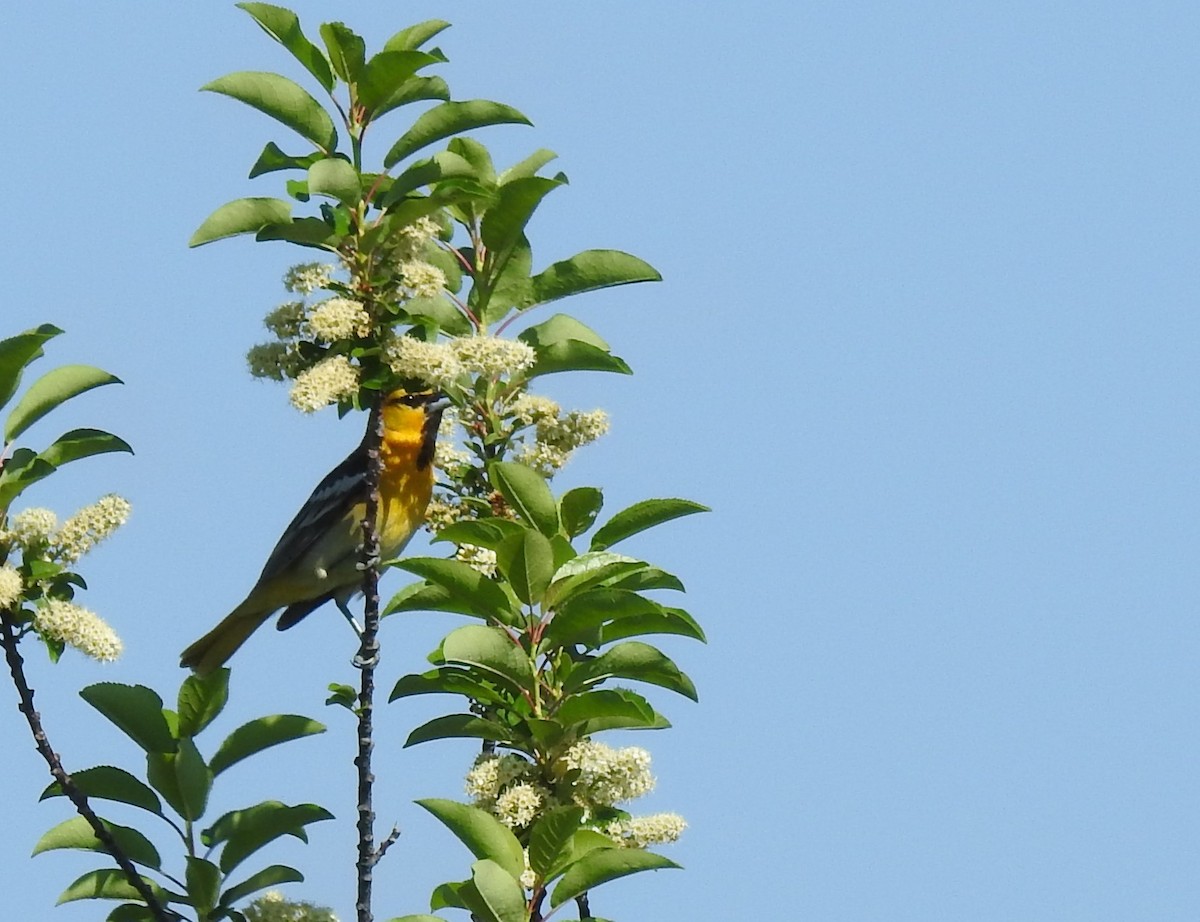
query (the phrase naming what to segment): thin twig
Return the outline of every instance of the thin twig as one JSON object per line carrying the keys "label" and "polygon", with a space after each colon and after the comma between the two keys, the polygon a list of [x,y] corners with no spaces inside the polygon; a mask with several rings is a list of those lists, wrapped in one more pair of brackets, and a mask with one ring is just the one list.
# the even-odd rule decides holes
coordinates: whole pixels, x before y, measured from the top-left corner
{"label": "thin twig", "polygon": [[4,648],[6,660],[19,697],[19,709],[26,719],[33,735],[36,749],[48,765],[50,773],[81,816],[85,819],[104,848],[116,862],[130,884],[138,893],[158,922],[171,922],[179,917],[169,913],[158,900],[150,886],[115,840],[110,831],[92,809],[85,794],[79,789],[50,744],[39,714],[34,706],[34,692],[28,684],[23,667],[24,661],[18,649],[18,641],[9,618],[0,613],[0,644]]}
{"label": "thin twig", "polygon": [[401,831],[398,825],[395,825],[389,834],[379,845],[375,852],[375,863],[378,863],[383,857],[387,851],[401,836]]}
{"label": "thin twig", "polygon": [[579,909],[580,914],[579,918],[582,920],[591,919],[592,915],[590,909],[588,897],[588,893],[586,892],[576,897],[575,901]]}
{"label": "thin twig", "polygon": [[372,922],[372,898],[373,868],[379,857],[374,843],[373,776],[372,771],[374,675],[379,656],[378,632],[380,617],[379,613],[378,570],[380,551],[376,522],[379,508],[380,454],[383,433],[381,408],[377,402],[369,416],[366,444],[366,499],[362,529],[363,540],[362,559],[364,563],[363,590],[365,595],[363,631],[356,663],[362,673],[358,705],[358,752],[355,762],[358,772],[358,842],[356,911],[358,922]]}

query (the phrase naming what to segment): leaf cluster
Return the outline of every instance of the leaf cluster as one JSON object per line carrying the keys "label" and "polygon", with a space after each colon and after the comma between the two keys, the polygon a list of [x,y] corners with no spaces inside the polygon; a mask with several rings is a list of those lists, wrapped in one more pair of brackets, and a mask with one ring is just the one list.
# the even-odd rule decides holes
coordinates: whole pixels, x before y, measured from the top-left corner
{"label": "leaf cluster", "polygon": [[[307,842],[306,826],[333,817],[326,809],[314,804],[289,805],[273,800],[230,811],[206,822],[213,785],[231,766],[277,745],[324,731],[323,725],[298,715],[274,715],[250,720],[226,736],[209,759],[203,756],[195,741],[224,709],[228,699],[228,669],[221,669],[205,677],[190,676],[181,685],[175,710],[166,708],[156,691],[141,685],[102,683],[83,688],[80,696],[138,745],[145,756],[144,780],[123,768],[101,765],[72,774],[77,787],[91,799],[129,806],[174,832],[184,849],[182,873],[169,871],[153,841],[139,829],[102,820],[124,852],[151,875],[144,878],[174,918],[183,919],[182,908],[190,909],[198,922],[246,921],[235,906],[250,895],[282,883],[303,881],[303,874],[289,866],[274,864],[235,879],[235,872],[261,849],[285,835]],[[110,922],[148,922],[154,918],[120,870],[103,867],[80,876],[59,896],[59,903],[85,899],[105,899],[122,901],[107,917]],[[77,816],[49,830],[36,845],[34,854],[59,849],[104,851],[87,821]],[[46,789],[43,799],[64,794],[57,782]]]}

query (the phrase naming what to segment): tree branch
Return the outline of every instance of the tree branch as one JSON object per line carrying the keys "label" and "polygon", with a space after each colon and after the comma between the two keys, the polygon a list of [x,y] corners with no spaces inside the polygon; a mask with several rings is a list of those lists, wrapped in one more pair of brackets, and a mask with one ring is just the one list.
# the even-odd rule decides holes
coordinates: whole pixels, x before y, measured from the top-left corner
{"label": "tree branch", "polygon": [[366,500],[362,530],[363,591],[365,596],[363,629],[356,664],[362,673],[358,704],[358,751],[355,762],[358,772],[358,842],[356,910],[358,922],[373,922],[372,899],[373,869],[383,852],[375,849],[373,797],[374,776],[372,772],[374,675],[379,657],[378,631],[380,622],[378,585],[380,548],[376,524],[380,502],[379,491],[381,459],[380,450],[383,433],[381,408],[377,401],[369,413],[366,447]]}
{"label": "tree branch", "polygon": [[179,917],[169,913],[158,900],[150,886],[115,840],[107,827],[92,809],[85,794],[79,789],[50,744],[39,714],[34,706],[34,692],[28,684],[23,667],[24,661],[18,650],[18,640],[10,620],[5,614],[0,613],[0,641],[19,699],[18,708],[25,717],[31,730],[37,751],[47,763],[50,773],[80,814],[88,823],[104,848],[116,862],[130,884],[138,893],[158,922],[171,922]]}

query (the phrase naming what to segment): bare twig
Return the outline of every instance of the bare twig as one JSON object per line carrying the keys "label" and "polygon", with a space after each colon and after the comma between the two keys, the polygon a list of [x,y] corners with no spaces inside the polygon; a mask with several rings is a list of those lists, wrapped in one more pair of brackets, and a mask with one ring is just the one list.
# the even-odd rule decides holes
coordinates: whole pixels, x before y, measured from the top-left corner
{"label": "bare twig", "polygon": [[376,850],[374,841],[373,776],[372,770],[374,675],[379,656],[378,632],[380,618],[379,611],[378,572],[380,549],[376,523],[379,506],[380,450],[383,432],[381,408],[377,402],[369,416],[366,444],[366,499],[362,529],[363,539],[362,559],[364,563],[363,589],[365,594],[363,630],[356,663],[362,673],[358,705],[358,752],[355,762],[358,772],[358,843],[356,912],[358,922],[372,922],[372,897],[373,869],[386,847]]}
{"label": "bare twig", "polygon": [[378,863],[383,857],[387,851],[401,836],[401,830],[397,824],[389,834],[379,845],[375,852],[375,862]]}
{"label": "bare twig", "polygon": [[34,692],[29,686],[23,669],[24,661],[18,649],[18,640],[11,621],[0,613],[0,644],[4,649],[6,660],[19,697],[19,709],[26,719],[32,732],[37,751],[47,763],[50,773],[80,814],[88,823],[102,846],[116,862],[130,884],[138,893],[158,922],[171,922],[179,917],[168,912],[155,895],[150,886],[115,840],[110,831],[92,809],[85,794],[79,789],[50,744],[39,714],[34,706]]}
{"label": "bare twig", "polygon": [[575,901],[578,906],[581,920],[592,919],[587,892],[575,897]]}

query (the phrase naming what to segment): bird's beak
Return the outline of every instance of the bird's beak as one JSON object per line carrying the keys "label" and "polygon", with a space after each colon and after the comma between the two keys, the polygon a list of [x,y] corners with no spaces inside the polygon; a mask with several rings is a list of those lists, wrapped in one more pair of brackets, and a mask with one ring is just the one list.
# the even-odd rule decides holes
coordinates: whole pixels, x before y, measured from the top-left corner
{"label": "bird's beak", "polygon": [[427,415],[432,415],[442,412],[451,406],[451,399],[445,395],[437,395],[435,399],[426,404],[425,408]]}

